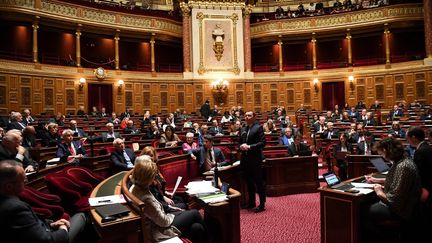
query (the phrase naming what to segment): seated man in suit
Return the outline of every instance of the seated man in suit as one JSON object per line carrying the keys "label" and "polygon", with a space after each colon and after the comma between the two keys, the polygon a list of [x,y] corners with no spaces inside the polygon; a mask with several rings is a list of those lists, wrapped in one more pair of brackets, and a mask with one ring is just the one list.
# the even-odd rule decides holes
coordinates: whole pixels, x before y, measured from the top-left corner
{"label": "seated man in suit", "polygon": [[22,163],[24,167],[25,172],[33,172],[38,164],[33,160],[32,160],[27,149],[22,146],[22,136],[19,130],[14,129],[8,131],[4,136],[0,145],[0,162],[4,160],[15,160]]}
{"label": "seated man in suit", "polygon": [[339,134],[339,130],[338,129],[334,129],[334,125],[333,122],[328,122],[326,127],[322,135],[322,138],[325,139],[334,139],[338,138]]}
{"label": "seated man in suit", "polygon": [[294,139],[294,143],[293,143],[289,146],[288,147],[288,154],[291,156],[298,156],[300,151],[309,151],[309,147],[306,144],[302,143],[303,137],[303,135],[299,133],[295,135]]}
{"label": "seated man in suit", "polygon": [[114,140],[113,144],[115,149],[111,154],[111,160],[114,170],[121,171],[129,170],[133,168],[134,168],[135,159],[136,157],[132,149],[128,148],[125,148],[124,140],[119,138],[118,138]]}
{"label": "seated man in suit", "polygon": [[193,159],[199,159],[199,168],[201,172],[205,172],[216,166],[223,166],[227,164],[226,160],[225,162],[225,157],[220,149],[216,147],[213,147],[213,143],[214,139],[212,135],[205,135],[204,138],[204,146],[201,147],[197,149],[189,150],[189,153]]}
{"label": "seated man in suit", "polygon": [[87,137],[87,135],[83,130],[83,129],[77,127],[77,121],[75,120],[71,120],[69,124],[70,129],[75,133],[72,135],[79,137]]}
{"label": "seated man in suit", "polygon": [[64,159],[69,163],[75,162],[78,166],[79,162],[79,159],[84,157],[86,155],[86,151],[83,145],[85,144],[86,138],[82,138],[78,141],[73,141],[73,136],[74,132],[73,131],[69,129],[65,129],[62,133],[63,143],[59,144],[57,149],[56,156],[61,159]]}
{"label": "seated man in suit", "polygon": [[289,146],[290,145],[294,142],[294,136],[293,131],[291,127],[288,127],[284,129],[284,135],[281,137],[280,142],[281,145]]}
{"label": "seated man in suit", "polygon": [[23,122],[23,118],[20,112],[11,112],[10,121],[11,122],[7,125],[7,129],[10,130],[15,129],[20,130],[22,131],[26,126],[27,125]]}
{"label": "seated man in suit", "polygon": [[214,136],[220,136],[224,134],[223,128],[219,125],[217,120],[215,118],[212,122],[212,126],[209,130],[209,133]]}
{"label": "seated man in suit", "polygon": [[364,134],[364,140],[358,143],[357,149],[357,153],[360,155],[375,155],[378,153],[375,151],[374,144],[374,135],[369,131],[365,131]]}
{"label": "seated man in suit", "polygon": [[321,135],[324,131],[326,124],[325,120],[327,119],[323,116],[320,116],[318,122],[314,123],[313,125],[315,133],[316,136],[318,137],[322,136]]}
{"label": "seated man in suit", "polygon": [[101,133],[102,142],[108,142],[113,141],[117,138],[121,138],[121,136],[119,132],[115,132],[114,129],[114,124],[110,122],[106,124],[107,131]]}
{"label": "seated man in suit", "polygon": [[28,204],[20,200],[18,196],[24,188],[26,177],[25,172],[21,163],[11,160],[5,160],[0,162],[0,219],[1,217],[0,226],[1,242],[76,242],[85,227],[87,221],[86,216],[82,213],[75,214],[69,221],[63,219],[53,222],[39,218]]}
{"label": "seated man in suit", "polygon": [[127,126],[124,128],[123,132],[126,134],[139,134],[140,132],[138,128],[137,130],[134,126],[134,124],[133,120],[128,120],[127,122]]}
{"label": "seated man in suit", "polygon": [[403,112],[399,107],[398,105],[394,105],[393,110],[392,110],[389,112],[387,120],[390,121],[397,120],[401,117],[403,116]]}

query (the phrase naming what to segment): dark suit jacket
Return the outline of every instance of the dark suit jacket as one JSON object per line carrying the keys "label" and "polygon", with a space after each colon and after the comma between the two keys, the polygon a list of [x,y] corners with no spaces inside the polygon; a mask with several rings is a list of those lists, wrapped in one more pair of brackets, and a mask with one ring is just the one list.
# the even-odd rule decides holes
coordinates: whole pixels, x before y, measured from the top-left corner
{"label": "dark suit jacket", "polygon": [[[365,141],[361,141],[363,142],[358,143],[357,150],[357,154],[360,155],[365,155]],[[373,141],[370,147],[371,153],[372,155],[376,155],[377,154],[375,150],[373,149],[374,145],[374,143]]]}
{"label": "dark suit jacket", "polygon": [[[338,138],[339,134],[339,130],[337,129],[333,129],[332,132],[330,139],[334,138]],[[328,139],[328,138],[330,131],[328,130],[326,130],[322,135],[321,137],[324,139]]]}
{"label": "dark suit jacket", "polygon": [[77,135],[79,137],[86,137],[87,135],[84,131],[83,129],[79,128],[75,129],[77,130],[71,130],[74,132],[74,136]]}
{"label": "dark suit jacket", "polygon": [[224,132],[222,128],[223,127],[212,127],[209,129],[209,133],[212,135],[215,135],[219,133],[222,134],[224,134]]}
{"label": "dark suit jacket", "polygon": [[[205,147],[201,147],[197,149],[189,150],[189,152],[187,153],[195,155],[198,158],[199,162],[199,167],[201,172],[205,172],[204,167],[204,165],[206,161],[208,151]],[[220,166],[219,163],[224,163],[225,161],[225,157],[221,150],[219,148],[215,147],[213,147],[214,154],[215,158],[214,159],[216,163]]]}
{"label": "dark suit jacket", "polygon": [[22,126],[16,121],[12,121],[14,122],[10,122],[7,126],[7,130],[18,129],[18,130],[22,130],[24,129],[26,125],[22,122],[22,124],[21,122]]}
{"label": "dark suit jacket", "polygon": [[[122,152],[119,152],[116,150],[111,153],[111,160],[114,170],[120,171],[129,170],[129,169],[127,166],[127,164]],[[130,159],[132,163],[133,164],[134,164],[136,156],[132,150],[128,148],[125,148],[125,150]]]}
{"label": "dark suit jacket", "polygon": [[422,184],[422,187],[426,188],[428,190],[430,194],[430,199],[432,196],[432,147],[431,145],[426,143],[427,142],[423,142],[415,152],[414,155],[414,162],[417,166],[419,170],[420,175]]}
{"label": "dark suit jacket", "polygon": [[[61,143],[60,145],[59,143],[56,153],[56,157],[61,158],[67,157],[71,155],[71,153],[67,144],[63,143]],[[77,155],[79,154],[86,155],[86,151],[84,147],[81,145],[79,141],[72,141],[73,144]]]}
{"label": "dark suit jacket", "polygon": [[320,129],[321,124],[318,122],[316,123],[313,124],[313,126],[316,134]]}
{"label": "dark suit jacket", "polygon": [[35,136],[31,135],[32,136],[28,135],[24,137],[23,136],[22,145],[22,146],[27,148],[36,147],[36,143]]}
{"label": "dark suit jacket", "polygon": [[240,145],[244,143],[250,145],[250,150],[246,151],[241,151],[241,158],[240,163],[241,167],[247,174],[255,177],[262,173],[262,167],[261,169],[262,162],[264,158],[263,151],[266,141],[262,126],[257,122],[257,121],[248,128],[248,126],[241,128],[239,143]]}
{"label": "dark suit jacket", "polygon": [[288,147],[288,154],[291,156],[299,155],[298,151],[308,151],[309,149],[309,148],[306,144],[300,143],[299,148],[299,150],[297,150],[294,143],[293,143],[289,146]]}
{"label": "dark suit jacket", "polygon": [[16,197],[6,197],[0,195],[0,219],[0,228],[1,242],[69,242],[69,238],[68,233],[64,230],[51,230],[48,223],[43,220],[39,219],[28,204],[20,200]]}
{"label": "dark suit jacket", "polygon": [[39,164],[31,158],[27,148],[24,154],[24,157],[22,161],[16,158],[16,154],[18,153],[10,153],[0,142],[0,161],[5,160],[14,160],[22,163],[23,164],[23,168],[25,168],[29,165],[32,165],[36,170],[36,166]]}

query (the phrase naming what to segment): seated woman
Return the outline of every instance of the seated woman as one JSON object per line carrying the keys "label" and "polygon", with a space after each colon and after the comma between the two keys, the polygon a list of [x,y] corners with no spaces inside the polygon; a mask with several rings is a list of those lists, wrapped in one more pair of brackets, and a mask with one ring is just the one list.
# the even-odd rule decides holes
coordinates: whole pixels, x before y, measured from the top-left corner
{"label": "seated woman", "polygon": [[[153,182],[149,187],[151,192],[154,196],[163,206],[166,213],[177,211],[183,209],[187,209],[187,205],[182,198],[178,196],[174,196],[171,192],[166,191],[165,187],[166,185],[166,181],[163,176],[160,172],[158,167],[157,173]],[[146,146],[141,151],[140,155],[147,155],[151,157],[153,162],[157,165],[158,161],[158,157],[157,152],[155,148],[151,146]]]}
{"label": "seated woman", "polygon": [[174,130],[175,130],[174,127],[170,126],[168,126],[165,128],[165,132],[160,136],[160,144],[165,144],[165,147],[173,147],[178,146],[178,143],[181,142],[181,141],[177,135]]}
{"label": "seated woman", "polygon": [[268,119],[266,123],[263,124],[264,135],[265,134],[270,134],[277,131],[277,129],[272,119]]}
{"label": "seated woman", "polygon": [[144,214],[145,214],[144,224],[147,230],[150,234],[150,242],[157,242],[169,239],[182,234],[192,240],[192,242],[205,242],[206,232],[202,218],[198,211],[194,209],[193,210],[179,211],[171,213],[165,213],[162,204],[154,197],[150,191],[150,186],[158,173],[157,165],[153,163],[150,156],[146,155],[143,155],[136,158],[135,166],[131,176],[131,180],[134,184],[131,193],[144,202],[145,206]]}
{"label": "seated woman", "polygon": [[400,126],[399,121],[394,121],[393,120],[392,125],[391,129],[388,132],[389,136],[396,138],[405,138],[406,136],[406,131],[402,128]]}
{"label": "seated woman", "polygon": [[334,150],[334,157],[336,160],[339,171],[338,175],[341,179],[342,180],[346,180],[347,178],[346,166],[345,159],[339,154],[347,153],[351,154],[352,152],[352,147],[351,143],[348,142],[348,137],[345,133],[341,133],[339,136],[339,142],[335,145]]}
{"label": "seated woman", "polygon": [[418,170],[413,161],[404,155],[404,148],[401,142],[393,138],[386,138],[377,144],[376,149],[380,155],[393,163],[385,179],[384,185],[375,184],[373,188],[380,201],[372,204],[367,209],[366,214],[367,216],[364,222],[365,236],[365,242],[383,242],[387,239],[380,239],[383,235],[383,230],[379,223],[388,220],[395,220],[405,222],[414,222],[417,207],[421,192],[421,184]]}
{"label": "seated woman", "polygon": [[189,151],[190,150],[199,148],[199,146],[194,140],[194,134],[192,132],[188,132],[186,135],[186,142],[182,144],[182,149],[185,154],[187,154]]}
{"label": "seated woman", "polygon": [[234,119],[233,118],[229,112],[230,111],[226,111],[224,112],[224,116],[222,116],[221,120],[221,124],[228,123],[226,122],[230,122]]}

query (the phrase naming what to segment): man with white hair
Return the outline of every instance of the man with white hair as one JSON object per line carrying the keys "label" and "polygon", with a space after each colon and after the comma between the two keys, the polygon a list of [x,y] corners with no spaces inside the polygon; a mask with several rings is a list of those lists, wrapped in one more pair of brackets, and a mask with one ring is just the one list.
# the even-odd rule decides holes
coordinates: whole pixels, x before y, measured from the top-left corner
{"label": "man with white hair", "polygon": [[32,160],[27,149],[22,146],[22,135],[20,130],[13,129],[8,131],[3,138],[0,144],[0,163],[4,160],[14,160],[22,163],[25,170],[25,172],[33,172],[37,164],[34,160]]}
{"label": "man with white hair", "polygon": [[31,115],[31,113],[29,109],[24,109],[23,112],[23,122],[26,126],[27,125],[31,123],[36,121],[35,120]]}
{"label": "man with white hair", "polygon": [[86,155],[86,151],[83,145],[84,145],[86,138],[82,138],[78,141],[74,141],[73,138],[74,133],[73,131],[69,129],[65,129],[62,133],[63,143],[59,144],[57,149],[56,156],[59,158],[64,159],[68,162],[70,163],[74,162],[78,164],[79,163],[79,159],[84,157]]}
{"label": "man with white hair", "polygon": [[136,157],[132,149],[128,148],[125,147],[124,140],[119,138],[118,138],[113,141],[113,144],[115,149],[111,154],[111,161],[114,169],[118,171],[123,171],[132,169],[134,166]]}
{"label": "man with white hair", "polygon": [[22,131],[26,126],[23,121],[23,118],[20,112],[11,112],[10,122],[7,126],[8,131],[9,130],[16,129]]}

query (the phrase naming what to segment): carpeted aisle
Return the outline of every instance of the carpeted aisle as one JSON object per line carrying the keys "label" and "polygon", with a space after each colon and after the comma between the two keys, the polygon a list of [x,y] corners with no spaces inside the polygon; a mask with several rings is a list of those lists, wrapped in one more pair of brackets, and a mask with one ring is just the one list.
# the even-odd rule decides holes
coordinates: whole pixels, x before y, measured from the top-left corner
{"label": "carpeted aisle", "polygon": [[278,197],[267,197],[266,211],[257,214],[252,211],[242,209],[240,213],[241,235],[241,242],[275,242],[298,243],[316,243],[320,242],[320,212],[319,193],[309,193],[307,194],[301,194]]}

